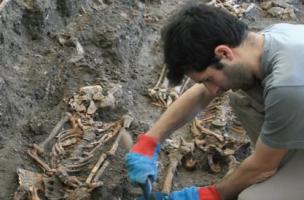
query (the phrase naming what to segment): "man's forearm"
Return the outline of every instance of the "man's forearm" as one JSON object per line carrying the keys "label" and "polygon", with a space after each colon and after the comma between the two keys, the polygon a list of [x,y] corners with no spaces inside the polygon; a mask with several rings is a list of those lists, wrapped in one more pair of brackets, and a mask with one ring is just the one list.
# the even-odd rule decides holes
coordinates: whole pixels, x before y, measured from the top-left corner
{"label": "man's forearm", "polygon": [[161,141],[163,140],[174,131],[183,125],[190,120],[197,114],[199,110],[205,107],[213,98],[203,84],[195,84],[173,103],[165,112],[155,124],[146,134],[155,137]]}
{"label": "man's forearm", "polygon": [[236,198],[239,193],[251,185],[257,183],[261,182],[267,179],[273,175],[276,171],[276,169],[270,169],[260,166],[256,165],[256,164],[252,158],[252,155],[242,162],[242,163],[234,172],[226,177],[220,182],[216,184],[216,188],[220,193],[222,198],[220,199],[224,200],[228,200]]}
{"label": "man's forearm", "polygon": [[216,184],[216,187],[222,196],[222,200],[228,200],[234,198],[243,190],[253,184],[261,182],[265,180],[274,175],[281,161],[288,151],[288,149],[275,149],[268,146],[264,144],[260,138],[258,138],[255,149],[254,153],[243,161],[239,167],[230,175],[224,178],[220,183]]}

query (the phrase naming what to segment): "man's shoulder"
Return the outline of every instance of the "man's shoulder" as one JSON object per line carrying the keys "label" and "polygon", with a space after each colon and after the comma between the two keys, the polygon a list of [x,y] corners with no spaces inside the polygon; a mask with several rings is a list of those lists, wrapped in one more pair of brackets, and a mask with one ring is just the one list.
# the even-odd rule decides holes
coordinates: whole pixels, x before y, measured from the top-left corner
{"label": "man's shoulder", "polygon": [[284,23],[275,23],[277,24],[273,24],[263,29],[261,32],[269,32],[278,30],[280,31],[286,29],[294,28],[300,26],[300,27],[303,26],[304,28],[304,25],[300,24],[296,24]]}

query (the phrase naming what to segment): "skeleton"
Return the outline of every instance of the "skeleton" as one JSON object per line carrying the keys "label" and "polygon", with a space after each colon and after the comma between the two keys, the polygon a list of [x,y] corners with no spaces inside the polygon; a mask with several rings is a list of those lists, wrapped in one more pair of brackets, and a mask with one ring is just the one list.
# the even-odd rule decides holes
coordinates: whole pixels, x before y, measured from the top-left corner
{"label": "skeleton", "polygon": [[[114,122],[105,123],[100,121],[94,121],[93,117],[96,110],[100,107],[111,106],[115,106],[115,94],[118,89],[110,89],[107,96],[103,96],[102,87],[98,86],[89,86],[81,88],[79,94],[74,95],[68,102],[74,111],[73,113],[66,113],[44,141],[39,144],[33,144],[28,151],[29,156],[39,165],[44,172],[42,174],[19,168],[17,170],[20,185],[17,190],[14,197],[15,200],[23,199],[36,200],[40,199],[38,192],[43,193],[45,198],[54,200],[58,199],[77,200],[85,200],[90,199],[90,193],[97,187],[103,186],[103,182],[100,179],[114,156],[119,146],[120,141],[132,121],[131,117],[127,115]],[[110,150],[105,150],[105,145],[112,141],[114,141]]]}
{"label": "skeleton", "polygon": [[165,76],[167,70],[167,66],[165,65],[164,65],[161,71],[160,77],[159,78],[156,84],[153,88],[148,90],[148,93],[152,100],[152,104],[153,104],[160,107],[166,108],[170,105],[184,92],[188,85],[190,81],[190,79],[188,78],[184,80],[180,86],[173,87],[169,87],[169,82],[167,78]]}
{"label": "skeleton", "polygon": [[236,117],[233,113],[229,104],[229,99],[226,93],[223,97],[218,97],[212,101],[208,107],[201,113],[195,119],[192,123],[191,131],[193,134],[196,146],[203,151],[207,153],[208,163],[210,170],[214,173],[220,173],[223,169],[222,164],[227,162],[229,173],[238,166],[239,162],[238,161],[249,155],[250,151],[250,143],[248,137],[245,135],[246,131],[242,127]]}
{"label": "skeleton", "polygon": [[[214,99],[207,108],[203,111],[193,120],[191,128],[193,139],[187,142],[183,137],[175,137],[171,139],[167,139],[164,146],[164,150],[168,153],[169,163],[165,172],[163,183],[162,192],[169,193],[171,192],[173,178],[178,166],[181,165],[189,170],[194,170],[201,160],[195,158],[194,154],[197,152],[200,158],[204,157],[200,151],[205,152],[207,159],[207,165],[212,173],[219,173],[226,169],[226,175],[230,174],[239,164],[239,161],[248,156],[251,152],[249,139],[245,134],[246,132],[234,115],[229,104],[228,94]],[[224,166],[228,165],[228,171]]]}

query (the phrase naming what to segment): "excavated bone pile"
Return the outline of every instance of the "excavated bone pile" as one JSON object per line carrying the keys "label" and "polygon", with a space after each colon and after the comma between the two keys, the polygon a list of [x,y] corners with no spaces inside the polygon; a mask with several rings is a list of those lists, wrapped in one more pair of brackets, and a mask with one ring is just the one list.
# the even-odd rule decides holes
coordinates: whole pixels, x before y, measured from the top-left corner
{"label": "excavated bone pile", "polygon": [[58,200],[62,199],[73,200],[81,200],[90,199],[90,194],[95,188],[103,186],[102,176],[111,162],[119,146],[119,141],[133,119],[129,116],[122,116],[120,120],[109,122],[104,122],[95,120],[95,114],[98,109],[117,106],[115,96],[121,94],[121,86],[112,84],[105,95],[103,89],[100,85],[82,87],[77,94],[66,100],[73,111],[65,114],[45,140],[39,144],[33,144],[27,153],[43,171],[43,173],[34,172],[23,168],[18,168],[17,172],[19,179],[19,186],[13,199],[18,200],[25,199],[32,200],[47,199]]}

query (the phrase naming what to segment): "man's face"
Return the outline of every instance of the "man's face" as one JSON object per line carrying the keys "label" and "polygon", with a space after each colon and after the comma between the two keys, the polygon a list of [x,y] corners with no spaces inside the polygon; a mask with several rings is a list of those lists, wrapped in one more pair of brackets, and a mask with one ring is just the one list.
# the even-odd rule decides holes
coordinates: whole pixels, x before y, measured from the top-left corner
{"label": "man's face", "polygon": [[209,66],[205,71],[199,72],[191,72],[186,75],[197,83],[203,83],[212,95],[218,95],[230,89],[235,90],[240,89],[244,89],[244,90],[248,89],[254,85],[255,79],[253,75],[249,69],[249,67],[244,64],[240,63],[232,64],[230,65],[221,63],[225,66],[221,69],[217,69],[213,66]]}

